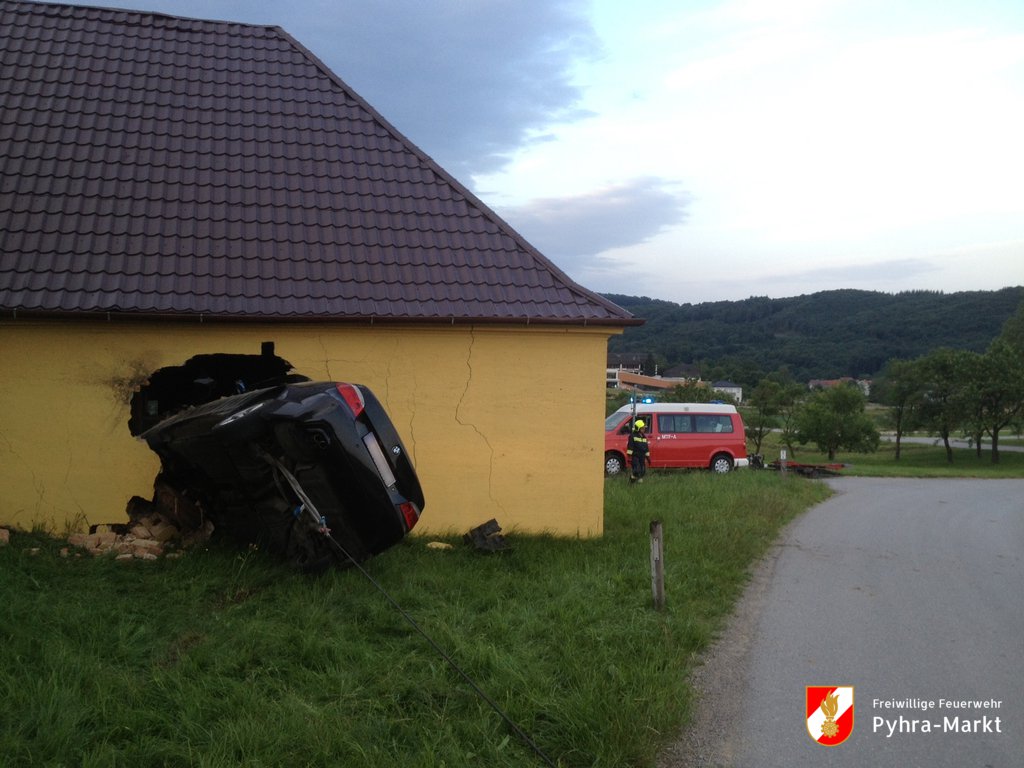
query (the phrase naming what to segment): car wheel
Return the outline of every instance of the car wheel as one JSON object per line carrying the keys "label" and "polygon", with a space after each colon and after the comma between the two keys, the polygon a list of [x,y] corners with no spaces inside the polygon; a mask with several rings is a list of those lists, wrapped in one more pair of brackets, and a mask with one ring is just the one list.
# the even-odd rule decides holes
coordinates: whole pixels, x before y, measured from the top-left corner
{"label": "car wheel", "polygon": [[710,469],[714,472],[723,474],[730,472],[733,468],[733,460],[726,454],[716,454],[713,458],[710,464]]}
{"label": "car wheel", "polygon": [[624,460],[621,455],[614,452],[608,452],[605,456],[605,474],[609,476],[620,474],[624,469]]}

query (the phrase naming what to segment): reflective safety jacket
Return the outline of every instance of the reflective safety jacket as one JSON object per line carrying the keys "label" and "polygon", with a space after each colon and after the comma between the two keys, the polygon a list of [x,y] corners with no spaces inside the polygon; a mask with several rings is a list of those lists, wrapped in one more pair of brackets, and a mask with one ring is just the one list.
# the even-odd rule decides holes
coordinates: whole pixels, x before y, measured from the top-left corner
{"label": "reflective safety jacket", "polygon": [[631,432],[627,442],[627,455],[632,456],[634,453],[639,456],[647,456],[649,449],[648,440],[645,434],[640,430],[635,430]]}

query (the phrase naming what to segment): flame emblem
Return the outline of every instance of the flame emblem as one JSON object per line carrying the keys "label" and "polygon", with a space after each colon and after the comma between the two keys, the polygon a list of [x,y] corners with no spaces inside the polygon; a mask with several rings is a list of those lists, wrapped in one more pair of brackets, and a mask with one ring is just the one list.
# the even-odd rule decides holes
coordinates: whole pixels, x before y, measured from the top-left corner
{"label": "flame emblem", "polygon": [[833,737],[838,733],[838,727],[834,720],[838,710],[838,695],[834,694],[830,694],[825,696],[821,703],[820,708],[825,717],[825,722],[821,724],[821,731],[824,736]]}
{"label": "flame emblem", "polygon": [[811,739],[822,746],[833,747],[843,743],[850,737],[854,726],[854,686],[838,685],[822,686],[806,686],[805,699],[805,707],[807,732]]}

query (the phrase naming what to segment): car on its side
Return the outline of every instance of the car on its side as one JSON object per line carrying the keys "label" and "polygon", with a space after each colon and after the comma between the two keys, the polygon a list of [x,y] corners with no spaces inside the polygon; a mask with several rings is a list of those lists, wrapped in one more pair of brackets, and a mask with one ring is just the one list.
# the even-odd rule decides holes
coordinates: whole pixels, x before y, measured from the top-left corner
{"label": "car on its side", "polygon": [[166,418],[140,435],[161,459],[161,480],[197,500],[218,531],[241,541],[262,546],[304,570],[317,570],[333,564],[363,561],[400,541],[417,522],[424,507],[424,497],[414,466],[388,414],[369,388],[358,384],[330,382],[304,382],[280,385],[217,399]]}
{"label": "car on its side", "polygon": [[643,420],[650,452],[650,468],[706,468],[719,473],[726,473],[736,468],[748,466],[745,429],[741,416],[735,406],[723,404],[691,403],[648,403],[624,406],[608,416],[605,422],[605,475],[615,475],[629,468],[626,444],[635,420]]}

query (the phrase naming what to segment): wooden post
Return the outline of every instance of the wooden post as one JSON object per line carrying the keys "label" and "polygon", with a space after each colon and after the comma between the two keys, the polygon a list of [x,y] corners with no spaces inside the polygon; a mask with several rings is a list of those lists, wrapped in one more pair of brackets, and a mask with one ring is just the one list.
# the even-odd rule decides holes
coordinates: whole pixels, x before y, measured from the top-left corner
{"label": "wooden post", "polygon": [[663,560],[664,553],[663,534],[661,521],[651,521],[650,526],[651,547],[650,552],[652,588],[655,609],[661,610],[665,604],[664,565]]}
{"label": "wooden post", "polygon": [[787,470],[787,451],[784,449],[780,449],[780,471],[784,474]]}

